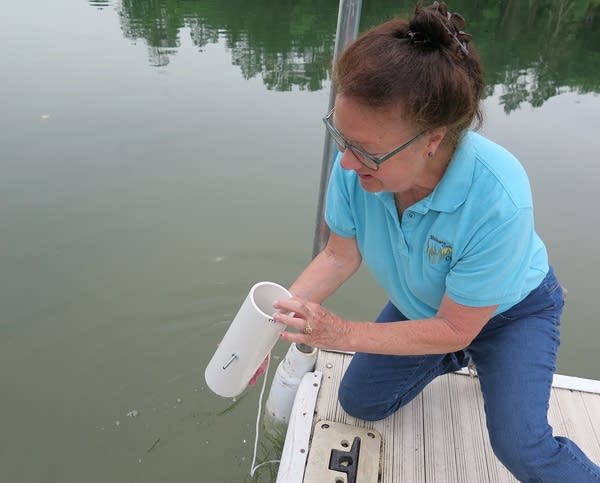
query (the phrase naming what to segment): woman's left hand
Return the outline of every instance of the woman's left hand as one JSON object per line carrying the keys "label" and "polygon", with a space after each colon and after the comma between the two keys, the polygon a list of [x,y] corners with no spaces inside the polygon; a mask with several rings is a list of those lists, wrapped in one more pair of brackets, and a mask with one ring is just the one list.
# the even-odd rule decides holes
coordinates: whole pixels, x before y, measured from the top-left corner
{"label": "woman's left hand", "polygon": [[348,335],[350,331],[351,323],[318,304],[307,301],[295,296],[289,299],[276,301],[273,306],[280,311],[273,316],[275,321],[285,324],[289,327],[297,329],[298,333],[288,331],[282,332],[281,338],[290,342],[306,344],[313,347],[343,350],[349,350],[349,340]]}

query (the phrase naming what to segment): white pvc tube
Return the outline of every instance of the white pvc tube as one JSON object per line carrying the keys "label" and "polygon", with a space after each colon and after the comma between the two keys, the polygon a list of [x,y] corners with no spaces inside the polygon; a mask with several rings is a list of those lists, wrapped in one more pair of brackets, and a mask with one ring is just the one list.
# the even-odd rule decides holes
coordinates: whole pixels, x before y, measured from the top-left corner
{"label": "white pvc tube", "polygon": [[246,387],[250,379],[276,343],[281,332],[285,330],[286,326],[273,320],[273,316],[276,311],[271,304],[275,301],[290,298],[291,294],[282,286],[272,282],[265,282],[256,283],[251,289],[214,354],[205,371],[205,379],[210,389],[217,394],[224,397],[234,397],[240,394]]}
{"label": "white pvc tube", "polygon": [[296,344],[292,344],[289,349],[285,357],[279,365],[273,379],[268,399],[265,408],[267,416],[279,423],[288,423],[297,391],[304,374],[313,370],[314,368],[317,356],[317,349],[313,349],[311,353],[305,353],[298,350]]}

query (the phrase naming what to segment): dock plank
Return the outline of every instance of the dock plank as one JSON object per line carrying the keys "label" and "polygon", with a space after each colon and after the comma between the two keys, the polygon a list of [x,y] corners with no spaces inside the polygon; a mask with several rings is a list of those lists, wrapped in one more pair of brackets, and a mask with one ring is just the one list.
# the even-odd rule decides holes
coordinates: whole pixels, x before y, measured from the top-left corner
{"label": "dock plank", "polygon": [[581,395],[586,411],[591,423],[590,432],[593,432],[595,439],[597,447],[600,447],[600,395],[582,392]]}
{"label": "dock plank", "polygon": [[[321,351],[317,360],[316,370],[323,374],[322,385],[317,399],[314,423],[323,419],[377,430],[382,435],[381,466],[381,483],[419,482],[428,483],[445,482],[476,483],[485,482],[511,483],[517,481],[496,458],[491,447],[485,423],[485,413],[478,379],[457,373],[438,377],[415,399],[388,418],[375,422],[363,421],[349,416],[340,406],[337,399],[338,390],[342,377],[352,358],[351,354]],[[600,393],[594,392],[599,387],[594,380],[589,384],[580,379],[574,381],[574,386],[585,391],[568,389],[569,377],[560,376],[560,385],[552,389],[548,417],[555,435],[564,435],[573,439],[596,463],[600,462]]]}
{"label": "dock plank", "polygon": [[425,440],[425,481],[440,481],[444,476],[455,480],[457,476],[456,458],[454,449],[455,443],[451,406],[452,402],[450,398],[447,378],[437,378],[423,390],[423,412]]}
{"label": "dock plank", "polygon": [[581,449],[591,460],[600,461],[600,446],[596,437],[588,411],[582,397],[582,393],[565,389],[553,389],[556,393],[567,428],[567,434],[569,438],[577,442]]}
{"label": "dock plank", "polygon": [[401,481],[424,481],[425,477],[424,430],[423,396],[420,394],[391,418],[386,418],[385,433],[384,443],[389,440],[386,456],[391,459],[392,464],[383,466],[387,470],[382,481],[393,481],[395,476]]}
{"label": "dock plank", "polygon": [[562,412],[557,394],[558,390],[553,389],[551,393],[550,398],[548,414],[548,421],[553,429],[553,434],[556,436],[568,436],[567,426],[564,418]]}

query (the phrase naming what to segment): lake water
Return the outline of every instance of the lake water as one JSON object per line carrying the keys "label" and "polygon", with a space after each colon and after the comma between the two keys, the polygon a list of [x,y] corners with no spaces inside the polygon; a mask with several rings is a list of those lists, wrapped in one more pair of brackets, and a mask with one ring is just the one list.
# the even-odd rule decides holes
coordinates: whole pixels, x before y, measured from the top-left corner
{"label": "lake water", "polygon": [[[324,130],[320,119],[328,105],[328,71],[335,33],[337,2],[311,0],[203,1],[177,0],[53,1],[22,0],[5,5],[0,40],[2,71],[0,134],[0,380],[2,387],[0,402],[0,482],[248,482],[259,388],[252,388],[235,403],[215,396],[204,386],[204,368],[251,285],[260,279],[289,284],[311,258]],[[600,267],[595,240],[600,239],[600,216],[596,207],[600,116],[600,12],[597,2],[568,0],[520,2],[463,0],[449,5],[466,16],[485,64],[488,82],[483,133],[514,151],[529,171],[536,204],[537,228],[547,244],[555,270],[569,292],[563,323],[558,373],[600,379],[600,325],[595,304],[600,283],[594,274]],[[348,318],[372,319],[386,299],[363,269],[327,305]],[[372,1],[363,6],[362,27],[411,10],[411,2]],[[274,352],[279,358],[288,348],[279,344]],[[270,481],[265,470],[255,481]]]}

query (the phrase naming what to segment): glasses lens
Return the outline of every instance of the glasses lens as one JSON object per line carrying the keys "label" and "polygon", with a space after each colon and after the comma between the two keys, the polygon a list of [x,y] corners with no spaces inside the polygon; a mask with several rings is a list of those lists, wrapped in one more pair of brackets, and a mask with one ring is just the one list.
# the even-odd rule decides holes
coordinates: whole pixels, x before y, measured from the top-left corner
{"label": "glasses lens", "polygon": [[371,169],[376,170],[378,169],[378,165],[371,159],[367,157],[360,151],[355,148],[351,145],[343,138],[339,132],[331,122],[331,117],[333,114],[333,110],[327,117],[323,119],[328,130],[334,141],[337,145],[339,151],[343,153],[348,147],[355,157],[364,165]]}
{"label": "glasses lens", "polygon": [[334,127],[329,123],[326,124],[326,125],[334,141],[337,145],[340,151],[344,152],[346,148],[346,144],[344,139],[341,136],[335,127]]}
{"label": "glasses lens", "polygon": [[367,157],[361,152],[357,150],[351,146],[350,149],[355,157],[359,160],[362,164],[371,169],[376,170],[378,169],[378,165],[371,159]]}

